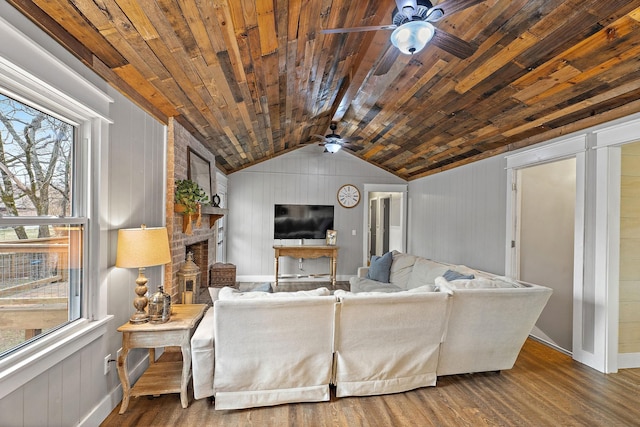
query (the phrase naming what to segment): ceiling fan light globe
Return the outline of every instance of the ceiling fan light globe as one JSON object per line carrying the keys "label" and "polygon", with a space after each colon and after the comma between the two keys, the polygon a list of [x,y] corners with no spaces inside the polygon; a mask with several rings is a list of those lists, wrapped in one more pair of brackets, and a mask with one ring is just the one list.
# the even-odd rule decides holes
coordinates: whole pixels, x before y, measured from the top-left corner
{"label": "ceiling fan light globe", "polygon": [[433,25],[424,21],[416,20],[404,24],[394,30],[391,36],[391,43],[404,54],[413,54],[421,51],[432,38],[435,32]]}
{"label": "ceiling fan light globe", "polygon": [[325,150],[331,153],[335,153],[339,151],[341,147],[340,144],[334,143],[328,143],[324,145],[325,149]]}

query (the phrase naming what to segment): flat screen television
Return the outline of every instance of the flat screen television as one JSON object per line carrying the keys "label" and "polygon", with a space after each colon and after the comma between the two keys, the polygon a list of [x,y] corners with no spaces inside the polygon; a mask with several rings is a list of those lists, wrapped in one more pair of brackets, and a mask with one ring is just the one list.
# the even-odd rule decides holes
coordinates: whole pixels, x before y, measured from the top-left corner
{"label": "flat screen television", "polygon": [[274,239],[324,239],[326,235],[326,230],[333,229],[334,217],[334,205],[308,205],[286,204],[275,204],[274,227]]}

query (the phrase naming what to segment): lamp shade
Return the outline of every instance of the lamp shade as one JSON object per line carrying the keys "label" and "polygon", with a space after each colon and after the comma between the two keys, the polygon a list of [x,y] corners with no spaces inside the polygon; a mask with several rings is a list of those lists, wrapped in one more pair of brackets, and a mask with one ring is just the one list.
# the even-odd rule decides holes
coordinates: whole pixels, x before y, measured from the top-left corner
{"label": "lamp shade", "polygon": [[155,266],[169,263],[171,260],[167,229],[164,227],[157,227],[147,228],[143,226],[141,228],[129,229],[122,229],[118,230],[118,239],[115,266],[126,268],[137,268]]}
{"label": "lamp shade", "polygon": [[335,153],[339,151],[341,147],[341,145],[336,143],[326,143],[324,146],[327,151],[331,153]]}
{"label": "lamp shade", "polygon": [[417,20],[415,21],[411,21],[401,25],[392,32],[391,39],[392,44],[398,48],[403,54],[413,54],[421,51],[432,38],[434,36],[435,32],[433,25],[428,22]]}

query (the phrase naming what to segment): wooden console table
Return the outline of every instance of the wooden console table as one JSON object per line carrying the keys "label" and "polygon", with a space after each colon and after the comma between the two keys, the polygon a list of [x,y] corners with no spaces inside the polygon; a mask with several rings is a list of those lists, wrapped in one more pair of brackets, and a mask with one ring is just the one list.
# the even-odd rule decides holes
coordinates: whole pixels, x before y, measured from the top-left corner
{"label": "wooden console table", "polygon": [[278,245],[273,246],[275,253],[275,286],[278,286],[279,270],[279,257],[283,256],[287,256],[295,258],[311,259],[323,257],[330,257],[330,273],[331,285],[335,288],[337,267],[338,247],[336,246],[323,246],[301,245],[293,245],[289,246]]}
{"label": "wooden console table", "polygon": [[[207,306],[206,304],[177,304],[172,306],[172,312],[170,320],[166,323],[156,324],[149,323],[137,324],[126,323],[116,329],[123,334],[122,352],[118,358],[117,365],[118,374],[123,387],[123,398],[119,413],[123,414],[126,410],[131,396],[156,395],[171,393],[180,393],[181,404],[183,408],[187,408],[188,404],[187,388],[191,375],[191,356],[190,339],[194,329],[202,317]],[[131,348],[149,348],[149,367],[131,389],[127,361],[127,355]],[[155,363],[155,347],[180,346],[182,353],[182,362],[165,362]]]}

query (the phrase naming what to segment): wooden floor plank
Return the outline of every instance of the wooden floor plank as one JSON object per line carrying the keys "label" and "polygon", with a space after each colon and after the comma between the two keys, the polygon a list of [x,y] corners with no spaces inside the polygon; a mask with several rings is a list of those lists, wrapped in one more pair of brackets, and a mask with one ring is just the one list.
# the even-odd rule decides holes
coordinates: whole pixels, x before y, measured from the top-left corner
{"label": "wooden floor plank", "polygon": [[[513,369],[499,373],[482,373],[439,377],[437,387],[427,387],[403,393],[381,396],[336,398],[333,390],[330,402],[289,404],[270,407],[230,411],[215,411],[207,399],[194,401],[190,391],[190,405],[186,410],[181,407],[178,393],[154,398],[141,397],[132,399],[125,414],[119,415],[116,407],[101,426],[201,426],[205,425],[226,426],[454,426],[627,426],[640,425],[640,369],[627,369],[615,374],[603,374],[573,360],[568,356],[529,338],[526,343]],[[167,353],[163,357],[180,357],[180,353]]]}

